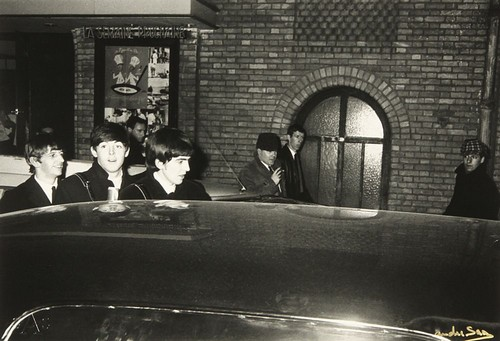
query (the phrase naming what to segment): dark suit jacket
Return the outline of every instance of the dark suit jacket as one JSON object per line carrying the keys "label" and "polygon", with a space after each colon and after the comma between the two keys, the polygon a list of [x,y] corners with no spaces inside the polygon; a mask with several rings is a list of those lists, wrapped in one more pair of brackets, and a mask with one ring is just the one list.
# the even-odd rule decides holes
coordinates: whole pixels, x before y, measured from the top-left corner
{"label": "dark suit jacket", "polygon": [[[108,174],[95,160],[90,169],[81,173],[88,182],[88,189],[76,174],[74,174],[61,181],[56,192],[55,203],[58,204],[95,201],[102,201],[107,200],[108,191],[108,187],[115,187],[112,181],[108,179]],[[121,188],[124,188],[132,182],[131,176],[124,170]]]}
{"label": "dark suit jacket", "polygon": [[4,213],[26,209],[51,205],[51,203],[40,186],[36,181],[33,174],[29,179],[15,188],[5,192],[0,202],[0,213]]}
{"label": "dark suit jacket", "polygon": [[296,156],[297,160],[294,159],[290,150],[287,143],[278,153],[278,157],[285,171],[284,176],[286,184],[287,197],[299,200],[308,202],[312,202],[312,199],[306,187],[300,159],[300,154],[297,152]]}
{"label": "dark suit jacket", "polygon": [[498,215],[500,204],[500,199],[498,190],[496,184],[493,180],[487,173],[486,165],[483,163],[477,169],[470,173],[464,172],[466,171],[463,163],[456,168],[456,177],[454,191],[452,198],[444,214],[456,216],[487,219],[498,220]]}
{"label": "dark suit jacket", "polygon": [[118,197],[122,200],[143,199],[160,199],[183,200],[212,200],[202,184],[194,181],[185,179],[180,185],[176,186],[175,192],[167,194],[161,185],[153,176],[153,172],[148,171],[146,175],[135,183],[128,186],[120,191],[120,196]]}
{"label": "dark suit jacket", "polygon": [[[286,196],[286,186],[284,178],[283,176],[279,184],[281,188],[281,193],[278,187],[271,178],[271,173],[261,162],[257,155],[256,155],[253,161],[247,164],[241,171],[239,175],[239,178],[241,182],[249,192],[261,195],[269,195]],[[274,169],[281,167],[280,161],[278,159],[273,166]]]}

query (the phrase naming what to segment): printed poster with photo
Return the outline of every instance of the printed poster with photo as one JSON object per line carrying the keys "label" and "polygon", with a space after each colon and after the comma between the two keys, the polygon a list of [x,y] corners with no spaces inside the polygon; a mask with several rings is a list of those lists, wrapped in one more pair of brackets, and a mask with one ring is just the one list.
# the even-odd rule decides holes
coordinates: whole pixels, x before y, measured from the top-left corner
{"label": "printed poster with photo", "polygon": [[105,107],[119,107],[133,109],[147,106],[148,71],[149,57],[149,47],[126,47],[107,46],[105,52]]}
{"label": "printed poster with photo", "polygon": [[104,109],[105,120],[124,124],[132,116],[139,116],[147,120],[149,134],[163,126],[168,125],[169,109],[170,48],[166,47],[138,46],[107,46],[105,50],[105,94]]}

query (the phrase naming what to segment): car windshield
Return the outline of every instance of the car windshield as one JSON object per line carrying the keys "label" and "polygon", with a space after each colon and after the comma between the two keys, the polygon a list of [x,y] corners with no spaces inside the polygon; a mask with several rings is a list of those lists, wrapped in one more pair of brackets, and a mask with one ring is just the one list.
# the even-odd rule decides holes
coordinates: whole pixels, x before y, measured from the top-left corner
{"label": "car windshield", "polygon": [[[487,339],[500,334],[500,249],[500,223],[495,221],[432,215],[294,204],[247,202],[164,201],[97,202],[54,206],[0,215],[0,323],[4,329],[17,317],[35,307],[67,305],[122,306],[159,308],[180,307],[205,311],[243,311],[247,313],[349,321],[416,330],[457,340]],[[101,323],[108,312],[103,312],[96,323]]]}

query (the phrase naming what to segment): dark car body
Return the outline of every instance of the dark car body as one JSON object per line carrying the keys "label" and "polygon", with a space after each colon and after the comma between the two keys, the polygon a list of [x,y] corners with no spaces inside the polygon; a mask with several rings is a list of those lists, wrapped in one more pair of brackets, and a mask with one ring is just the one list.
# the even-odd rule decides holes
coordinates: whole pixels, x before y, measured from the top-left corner
{"label": "dark car body", "polygon": [[500,222],[430,215],[293,204],[248,202],[144,201],[100,202],[55,206],[0,215],[0,322],[3,329],[24,312],[39,307],[90,307],[144,307],[177,311],[240,316],[244,315],[282,319],[314,319],[318,324],[322,319],[352,321],[415,330],[459,340],[490,339],[500,333]]}

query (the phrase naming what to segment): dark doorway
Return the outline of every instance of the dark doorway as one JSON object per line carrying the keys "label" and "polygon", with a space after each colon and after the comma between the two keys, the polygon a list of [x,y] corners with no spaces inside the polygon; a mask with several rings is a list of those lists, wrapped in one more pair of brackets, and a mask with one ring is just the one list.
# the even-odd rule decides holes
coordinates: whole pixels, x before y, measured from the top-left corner
{"label": "dark doorway", "polygon": [[30,136],[43,128],[51,127],[59,138],[65,149],[67,158],[72,158],[74,151],[74,51],[72,34],[26,34],[19,37],[16,41],[18,62],[17,66],[18,80],[17,89],[18,109],[25,114]]}

